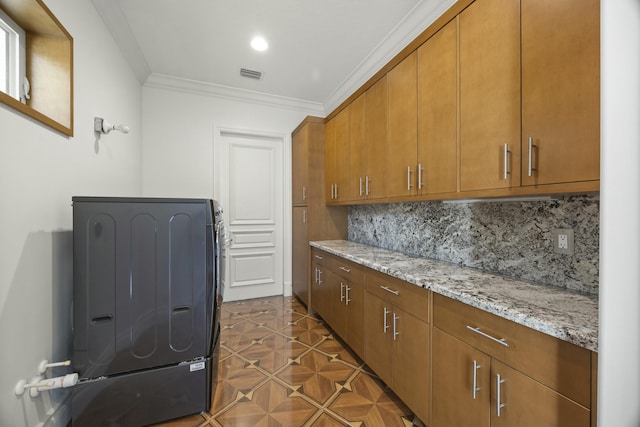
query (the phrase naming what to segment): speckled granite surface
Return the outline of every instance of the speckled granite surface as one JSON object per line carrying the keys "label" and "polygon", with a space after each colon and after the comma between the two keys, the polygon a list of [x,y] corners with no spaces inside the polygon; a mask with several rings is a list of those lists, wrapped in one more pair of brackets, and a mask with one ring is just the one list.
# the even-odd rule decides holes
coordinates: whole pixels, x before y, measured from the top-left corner
{"label": "speckled granite surface", "polygon": [[[441,202],[421,202],[361,205],[351,206],[349,210],[348,240],[396,251],[410,255],[444,261],[520,279],[598,295],[599,273],[599,199],[593,196],[572,196],[562,200],[542,201],[446,204]],[[575,254],[571,256],[553,253],[553,230],[558,228],[570,228],[574,230],[575,240]]]}
{"label": "speckled granite surface", "polygon": [[553,286],[543,285],[512,279],[449,263],[405,255],[401,253],[358,243],[340,240],[311,242],[312,246],[433,291],[563,340],[594,351],[598,350],[598,296],[568,290]]}

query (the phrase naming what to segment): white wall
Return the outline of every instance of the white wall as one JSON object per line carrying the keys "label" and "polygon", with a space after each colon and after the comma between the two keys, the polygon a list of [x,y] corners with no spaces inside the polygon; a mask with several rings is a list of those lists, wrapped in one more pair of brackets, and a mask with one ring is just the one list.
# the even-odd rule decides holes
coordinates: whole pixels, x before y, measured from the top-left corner
{"label": "white wall", "polygon": [[216,172],[214,168],[215,143],[219,138],[214,138],[214,133],[221,128],[287,136],[284,149],[284,225],[284,272],[283,283],[285,295],[291,295],[291,159],[290,134],[309,113],[297,109],[281,108],[276,106],[161,88],[144,86],[143,91],[143,113],[144,131],[143,154],[143,195],[151,197],[193,197],[220,198],[220,183],[216,181]]}
{"label": "white wall", "polygon": [[236,100],[145,86],[143,92],[144,141],[143,146],[143,192],[145,196],[186,197],[213,197],[216,191],[214,187],[214,128],[218,127],[288,135],[308,114],[299,110],[283,108]]}
{"label": "white wall", "polygon": [[[39,362],[43,359],[53,360],[69,358],[71,354],[72,230],[71,196],[76,195],[141,195],[141,88],[89,0],[46,0],[47,5],[74,38],[75,137],[67,138],[5,107],[0,105],[0,340],[0,426],[64,426],[69,418],[69,392],[43,393],[37,398],[14,396],[14,387],[19,379],[29,379],[36,374]],[[113,122],[127,124],[132,128],[129,135],[114,133],[107,135],[96,145],[93,130],[93,115],[102,116]],[[67,373],[66,368],[55,368],[53,375]]]}
{"label": "white wall", "polygon": [[600,309],[599,352],[598,425],[602,427],[615,426],[625,427],[640,426],[640,169],[640,3],[636,0],[601,0],[602,64],[602,133],[601,182]]}

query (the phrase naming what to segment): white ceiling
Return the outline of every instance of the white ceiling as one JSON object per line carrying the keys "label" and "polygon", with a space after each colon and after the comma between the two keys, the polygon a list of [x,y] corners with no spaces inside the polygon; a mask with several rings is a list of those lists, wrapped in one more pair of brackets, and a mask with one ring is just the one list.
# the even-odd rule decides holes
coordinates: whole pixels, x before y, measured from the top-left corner
{"label": "white ceiling", "polygon": [[[152,86],[169,86],[242,98],[258,98],[263,102],[285,105],[321,115],[329,113],[368,79],[448,8],[456,0],[160,0],[92,0],[95,6],[142,83]],[[266,52],[255,52],[248,43],[256,35],[262,35],[270,44]],[[241,67],[264,72],[261,80],[252,80],[238,75]]]}

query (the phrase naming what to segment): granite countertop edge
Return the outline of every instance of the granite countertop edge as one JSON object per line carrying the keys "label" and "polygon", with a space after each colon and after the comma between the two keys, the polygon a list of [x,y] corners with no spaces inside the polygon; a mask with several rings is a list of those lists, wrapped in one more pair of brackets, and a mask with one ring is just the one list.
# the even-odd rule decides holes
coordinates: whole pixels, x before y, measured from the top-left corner
{"label": "granite countertop edge", "polygon": [[372,246],[343,240],[331,240],[327,241],[312,241],[309,245],[367,267],[451,298],[533,329],[595,352],[598,352],[598,296],[571,291],[560,287],[538,284],[502,276],[445,262],[412,256]]}

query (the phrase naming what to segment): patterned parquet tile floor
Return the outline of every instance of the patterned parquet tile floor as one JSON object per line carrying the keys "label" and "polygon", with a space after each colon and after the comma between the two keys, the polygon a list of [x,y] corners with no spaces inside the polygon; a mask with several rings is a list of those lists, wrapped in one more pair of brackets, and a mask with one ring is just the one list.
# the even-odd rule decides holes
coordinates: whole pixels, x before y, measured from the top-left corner
{"label": "patterned parquet tile floor", "polygon": [[210,411],[156,425],[156,427],[291,427],[295,426],[314,427],[352,426],[356,427],[424,427],[420,420],[348,349],[342,344],[318,317],[308,313],[305,307],[293,297],[280,296],[224,303],[222,308],[221,323],[222,327],[217,386],[215,390]]}

